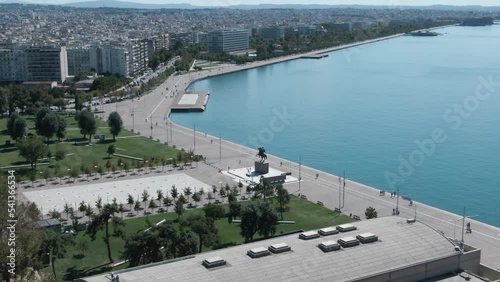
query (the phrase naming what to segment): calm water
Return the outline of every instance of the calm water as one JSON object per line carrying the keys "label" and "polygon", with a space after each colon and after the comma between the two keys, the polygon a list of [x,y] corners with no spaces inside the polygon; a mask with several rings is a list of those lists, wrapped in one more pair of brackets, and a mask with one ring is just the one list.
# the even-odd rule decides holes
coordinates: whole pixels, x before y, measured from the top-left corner
{"label": "calm water", "polygon": [[[460,214],[466,205],[468,215],[479,214],[475,219],[500,227],[500,52],[500,25],[491,27],[456,27],[438,30],[446,35],[438,37],[404,37],[332,53],[328,58],[317,60],[298,60],[203,80],[191,87],[196,90],[209,90],[212,94],[205,113],[172,114],[173,121],[192,128],[195,123],[197,130],[218,136],[221,131],[223,138],[252,147],[264,146],[269,153],[298,162],[299,156],[306,165],[339,175],[345,169],[347,177],[368,185],[389,191],[400,185],[401,194],[440,208]],[[488,81],[490,76],[496,85],[484,87],[482,81]],[[421,150],[416,141],[422,142],[427,146]],[[285,113],[284,123],[279,118]]]}

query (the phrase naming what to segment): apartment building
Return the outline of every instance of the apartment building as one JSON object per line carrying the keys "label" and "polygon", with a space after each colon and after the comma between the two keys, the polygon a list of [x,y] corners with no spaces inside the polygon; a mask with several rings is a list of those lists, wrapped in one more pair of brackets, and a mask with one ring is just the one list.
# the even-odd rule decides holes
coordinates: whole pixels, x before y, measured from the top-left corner
{"label": "apartment building", "polygon": [[56,81],[60,83],[64,82],[68,74],[68,67],[66,47],[64,46],[54,47],[50,46],[36,47],[12,46],[14,47],[4,48],[0,49],[0,62],[3,62],[0,66],[0,81],[12,82],[33,81]]}

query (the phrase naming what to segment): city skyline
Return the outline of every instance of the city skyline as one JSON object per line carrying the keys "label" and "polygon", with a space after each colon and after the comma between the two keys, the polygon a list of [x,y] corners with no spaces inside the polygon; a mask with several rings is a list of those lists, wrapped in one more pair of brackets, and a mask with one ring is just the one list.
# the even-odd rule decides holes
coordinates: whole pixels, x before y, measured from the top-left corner
{"label": "city skyline", "polygon": [[[296,4],[311,5],[315,4],[328,5],[363,5],[386,6],[421,6],[440,5],[463,6],[500,6],[496,0],[480,0],[472,2],[469,0],[427,0],[423,1],[417,0],[378,0],[374,1],[370,0],[317,0],[313,1],[301,0],[273,0],[269,1],[263,0],[176,0],[172,1],[158,0],[149,0],[139,1],[130,0],[121,2],[138,2],[146,4],[189,4],[197,6],[223,6],[246,5],[273,4]],[[81,2],[90,2],[95,0],[35,0],[19,1],[5,0],[0,3],[21,2],[37,4],[67,4]]]}

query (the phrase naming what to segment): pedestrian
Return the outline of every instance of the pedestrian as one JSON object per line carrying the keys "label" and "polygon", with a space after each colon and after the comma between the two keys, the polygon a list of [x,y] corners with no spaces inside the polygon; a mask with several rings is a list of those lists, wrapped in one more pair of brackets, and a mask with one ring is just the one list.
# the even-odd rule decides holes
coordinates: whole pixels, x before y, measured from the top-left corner
{"label": "pedestrian", "polygon": [[280,166],[282,166],[282,162],[280,162]]}
{"label": "pedestrian", "polygon": [[395,213],[395,209],[393,209],[392,214],[394,216],[396,212]]}

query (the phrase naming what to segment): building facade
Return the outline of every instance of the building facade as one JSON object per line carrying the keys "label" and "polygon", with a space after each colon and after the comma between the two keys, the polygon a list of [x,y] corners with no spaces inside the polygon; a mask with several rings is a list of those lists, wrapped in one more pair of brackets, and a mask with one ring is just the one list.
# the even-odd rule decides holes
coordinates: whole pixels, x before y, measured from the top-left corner
{"label": "building facade", "polygon": [[235,51],[239,51],[249,49],[249,30],[236,30],[232,31],[228,30],[222,31],[213,31],[208,34],[208,49],[210,53],[231,52]]}
{"label": "building facade", "polygon": [[54,47],[27,47],[15,46],[15,47],[0,49],[0,62],[2,62],[0,69],[0,81],[12,82],[33,81],[56,81],[60,83],[64,82],[68,74],[68,66],[66,46]]}
{"label": "building facade", "polygon": [[102,48],[102,73],[108,73],[125,77],[129,77],[128,76],[130,72],[129,67],[129,53],[127,49],[122,47],[107,46]]}
{"label": "building facade", "polygon": [[86,72],[91,72],[91,66],[90,57],[91,49],[89,48],[67,48],[68,66],[68,75],[75,75],[79,73]]}
{"label": "building facade", "polygon": [[267,39],[275,41],[279,41],[279,40],[284,38],[285,37],[285,33],[284,28],[274,27],[266,27],[268,28],[263,28],[259,29],[259,36],[264,39]]}

